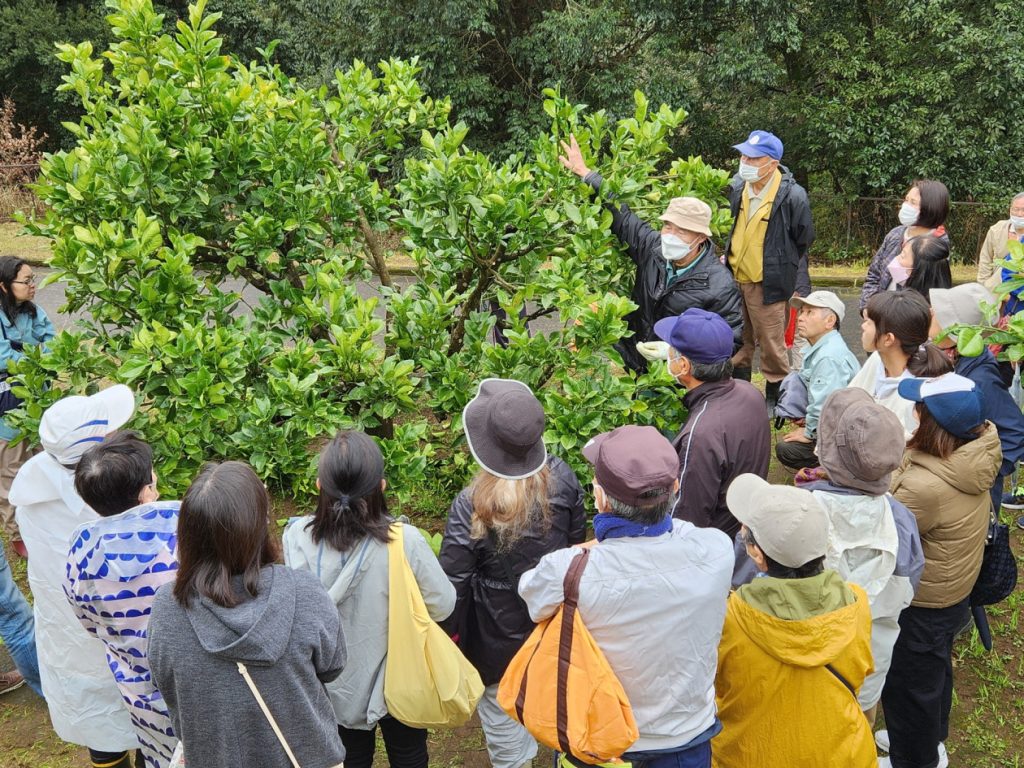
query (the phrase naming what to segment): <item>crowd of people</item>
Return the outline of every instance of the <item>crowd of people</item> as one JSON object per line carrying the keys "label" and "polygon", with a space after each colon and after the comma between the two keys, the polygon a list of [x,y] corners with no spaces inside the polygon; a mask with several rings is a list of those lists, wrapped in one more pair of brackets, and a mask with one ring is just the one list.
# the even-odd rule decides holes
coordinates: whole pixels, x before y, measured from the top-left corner
{"label": "crowd of people", "polygon": [[[539,752],[535,736],[499,702],[500,681],[533,630],[564,606],[568,573],[578,575],[577,613],[626,694],[639,737],[619,757],[638,768],[946,767],[955,637],[970,625],[971,596],[1007,479],[1024,453],[1024,415],[1008,389],[1015,372],[986,349],[971,358],[956,350],[956,326],[980,323],[1002,273],[1007,241],[1024,239],[1024,194],[988,236],[976,283],[952,287],[945,222],[949,195],[938,181],[916,181],[870,267],[861,300],[862,366],[840,334],[846,304],[829,290],[811,290],[806,257],[814,236],[806,194],[781,164],[782,142],[759,130],[737,147],[741,165],[729,192],[735,222],[720,259],[711,238],[709,206],[691,197],[671,200],[658,231],[612,200],[613,228],[638,266],[629,336],[617,347],[628,368],[663,364],[679,388],[689,415],[669,437],[650,426],[624,425],[591,438],[581,452],[592,471],[584,479],[544,445],[544,408],[526,383],[483,379],[462,414],[462,431],[477,472],[449,508],[439,557],[416,528],[389,512],[386,461],[375,439],[360,431],[338,432],[319,453],[316,506],[275,535],[267,489],[248,465],[234,461],[205,465],[179,502],[160,500],[152,451],[142,435],[124,429],[135,411],[135,394],[123,385],[61,399],[41,414],[38,453],[0,422],[0,484],[9,539],[27,563],[33,608],[19,592],[0,547],[0,632],[20,672],[4,676],[0,693],[24,682],[44,698],[57,736],[88,749],[93,768],[242,765],[370,768],[379,736],[394,768],[428,766],[428,731],[390,715],[386,690],[392,557],[404,555],[428,615],[453,638],[485,686],[476,707],[493,767],[529,766]],[[32,267],[11,256],[0,259],[0,365],[54,336],[45,312],[35,306]],[[602,183],[571,138],[562,161],[600,195]],[[793,484],[768,483],[774,420],[776,458],[795,473]],[[766,394],[749,381],[758,349]],[[784,333],[792,311],[799,343],[787,347]],[[582,479],[592,484],[591,538]],[[583,765],[570,748],[560,765]],[[588,549],[582,576],[573,563]]]}

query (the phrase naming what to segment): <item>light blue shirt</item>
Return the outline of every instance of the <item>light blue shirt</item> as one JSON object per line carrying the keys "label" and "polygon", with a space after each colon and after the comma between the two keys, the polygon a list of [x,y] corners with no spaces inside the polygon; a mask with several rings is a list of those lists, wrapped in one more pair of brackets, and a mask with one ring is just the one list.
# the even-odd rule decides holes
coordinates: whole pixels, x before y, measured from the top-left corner
{"label": "light blue shirt", "polygon": [[806,414],[805,433],[808,438],[815,439],[819,418],[824,402],[833,391],[846,387],[860,369],[860,363],[849,349],[838,331],[832,330],[822,337],[804,353],[802,367],[799,374],[807,389],[808,395],[808,405]]}
{"label": "light blue shirt", "polygon": [[[22,357],[23,353],[14,349],[11,345],[11,341],[34,345],[46,343],[55,336],[55,329],[43,309],[37,305],[34,316],[28,313],[17,313],[13,326],[3,312],[0,312],[0,321],[6,338],[0,333],[0,371],[6,371],[8,362]],[[10,427],[0,417],[0,440],[10,441],[19,433]]]}

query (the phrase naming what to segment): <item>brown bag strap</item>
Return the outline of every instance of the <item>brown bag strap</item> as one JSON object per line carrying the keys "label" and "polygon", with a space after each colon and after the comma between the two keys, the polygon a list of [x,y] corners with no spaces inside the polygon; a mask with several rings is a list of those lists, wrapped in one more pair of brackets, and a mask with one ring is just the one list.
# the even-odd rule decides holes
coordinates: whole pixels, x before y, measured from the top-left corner
{"label": "brown bag strap", "polygon": [[563,753],[572,754],[568,737],[568,678],[571,662],[574,621],[579,599],[579,584],[590,554],[590,548],[573,558],[563,582],[564,601],[559,642],[558,673],[556,696],[556,723],[559,746]]}
{"label": "brown bag strap", "polygon": [[[573,620],[578,602],[580,580],[590,554],[590,549],[584,549],[581,555],[576,555],[571,562],[563,581],[563,594],[562,623],[560,629],[557,705],[557,725],[559,742],[563,752],[570,754],[567,731],[568,725],[567,699],[566,692],[572,641]],[[518,722],[524,723],[524,709],[529,677],[530,662],[526,664],[518,691],[515,706]],[[550,621],[544,630],[545,634],[552,626]]]}

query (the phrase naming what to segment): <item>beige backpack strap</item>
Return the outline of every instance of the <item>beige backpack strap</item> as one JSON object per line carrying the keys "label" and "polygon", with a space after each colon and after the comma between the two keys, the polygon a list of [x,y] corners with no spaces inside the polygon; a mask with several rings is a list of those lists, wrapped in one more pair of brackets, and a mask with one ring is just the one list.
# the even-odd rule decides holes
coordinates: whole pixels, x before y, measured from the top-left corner
{"label": "beige backpack strap", "polygon": [[236,662],[239,673],[242,675],[266,718],[287,755],[293,768],[301,768],[277,723],[249,674],[247,669],[244,664],[240,662]]}

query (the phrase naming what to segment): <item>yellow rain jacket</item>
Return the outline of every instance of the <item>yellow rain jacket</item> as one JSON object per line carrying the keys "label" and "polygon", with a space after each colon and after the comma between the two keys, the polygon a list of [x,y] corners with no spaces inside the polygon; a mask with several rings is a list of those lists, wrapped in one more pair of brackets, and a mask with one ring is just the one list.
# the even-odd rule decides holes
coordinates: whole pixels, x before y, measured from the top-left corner
{"label": "yellow rain jacket", "polygon": [[[861,587],[845,582],[834,570],[806,579],[759,578],[734,593],[729,599],[719,654],[715,693],[723,730],[712,742],[714,768],[877,768],[877,758],[871,729],[857,702],[856,694],[872,667],[870,644],[871,615],[867,598]],[[829,667],[855,689],[850,690]]]}

